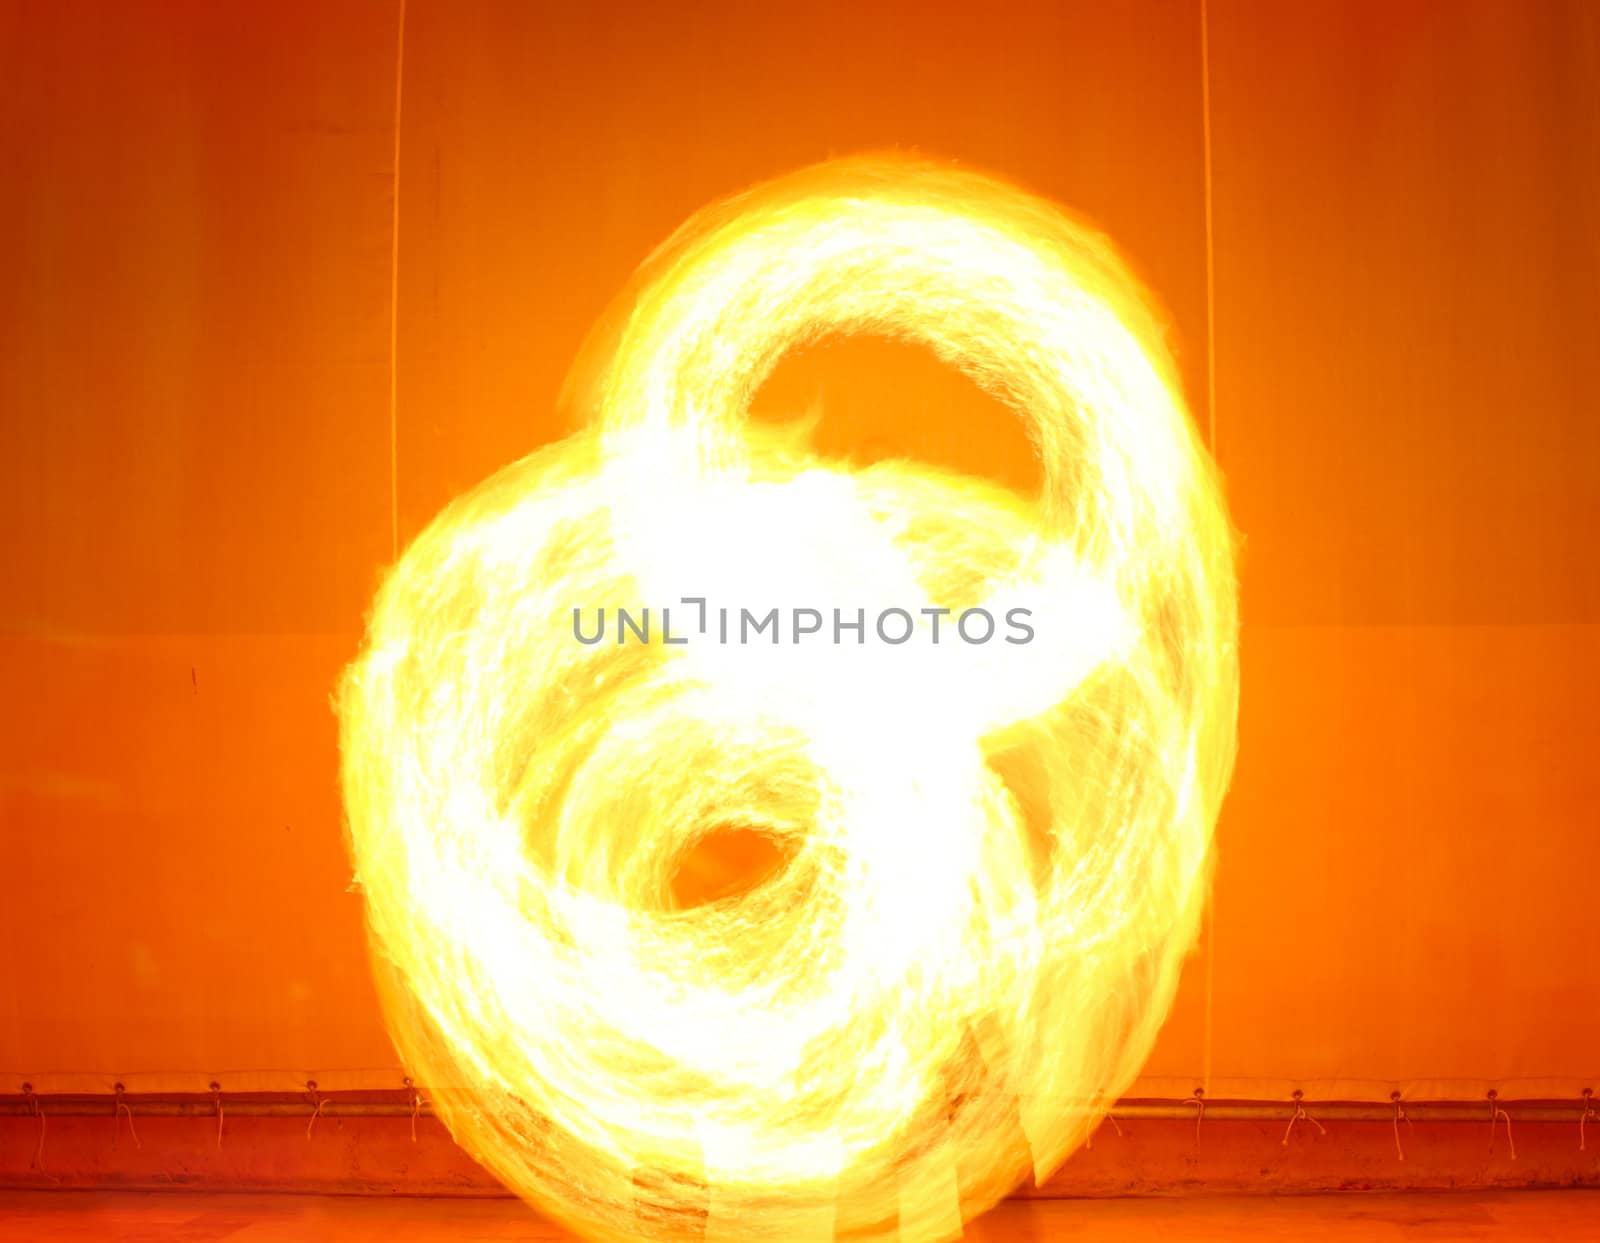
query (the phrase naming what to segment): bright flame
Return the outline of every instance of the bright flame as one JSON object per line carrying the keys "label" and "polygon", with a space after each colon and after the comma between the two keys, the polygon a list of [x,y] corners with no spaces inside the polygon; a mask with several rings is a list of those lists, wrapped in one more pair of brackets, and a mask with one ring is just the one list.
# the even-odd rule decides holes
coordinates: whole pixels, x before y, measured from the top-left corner
{"label": "bright flame", "polygon": [[[1158,325],[1106,242],[1036,198],[986,177],[895,159],[828,163],[703,214],[654,259],[574,389],[588,428],[515,464],[450,506],[408,550],[378,595],[365,651],[341,687],[345,798],[390,1031],[459,1143],[530,1201],[594,1238],[946,1238],[1026,1178],[1054,1170],[1134,1078],[1164,1017],[1204,899],[1212,827],[1232,767],[1237,686],[1235,589],[1229,525],[1212,469],[1188,421]],[[744,422],[748,401],[785,351],[824,334],[865,331],[925,345],[1021,412],[1045,474],[1038,499],[907,462],[848,470]],[[1031,609],[1032,643],[930,641],[888,646],[872,632],[878,609],[982,606]],[[671,606],[682,645],[605,642],[575,642],[572,611]],[[758,613],[780,606],[784,642],[742,645],[699,634],[685,596]],[[834,644],[831,611],[864,608],[867,636]],[[790,610],[806,607],[829,619],[820,635],[789,641]]]}

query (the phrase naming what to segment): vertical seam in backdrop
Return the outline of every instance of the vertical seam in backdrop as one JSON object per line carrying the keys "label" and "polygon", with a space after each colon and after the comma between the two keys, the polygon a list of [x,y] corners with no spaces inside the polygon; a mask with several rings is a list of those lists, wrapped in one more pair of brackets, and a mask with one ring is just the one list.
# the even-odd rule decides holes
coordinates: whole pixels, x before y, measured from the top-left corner
{"label": "vertical seam in backdrop", "polygon": [[[1214,464],[1218,463],[1216,428],[1216,383],[1212,152],[1208,5],[1207,0],[1199,0],[1200,16],[1201,74],[1206,308],[1207,409],[1207,442]],[[1213,1059],[1215,936],[1215,828],[1213,824],[1213,856],[1209,891],[1206,897],[1204,928],[1205,952],[1204,1008],[1201,1087],[1206,1096],[1210,1095]]]}
{"label": "vertical seam in backdrop", "polygon": [[398,560],[397,384],[399,252],[401,124],[406,0],[399,0],[396,50],[392,188],[389,351],[388,409],[391,542],[391,560]]}

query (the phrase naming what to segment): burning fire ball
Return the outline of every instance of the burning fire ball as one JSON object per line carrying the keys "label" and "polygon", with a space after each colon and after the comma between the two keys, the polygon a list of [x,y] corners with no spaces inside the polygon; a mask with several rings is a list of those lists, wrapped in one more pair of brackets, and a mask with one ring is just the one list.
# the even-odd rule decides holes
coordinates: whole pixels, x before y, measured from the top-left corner
{"label": "burning fire ball", "polygon": [[[895,158],[824,163],[701,213],[654,257],[580,359],[568,396],[582,430],[511,465],[449,506],[407,550],[377,595],[364,648],[339,690],[345,807],[388,1024],[399,1050],[460,1145],[540,1209],[590,1238],[778,1240],[947,1237],[1025,1180],[1049,1175],[1135,1077],[1167,1009],[1205,897],[1213,826],[1233,765],[1238,672],[1231,530],[1214,470],[1185,410],[1159,322],[1105,240],[1042,200],[988,176]],[[873,333],[926,347],[1017,411],[1043,467],[1036,497],[905,460],[850,468],[746,417],[750,399],[787,350],[838,333]],[[636,620],[649,607],[673,609],[669,628],[587,643],[600,609]],[[781,640],[717,636],[717,612],[776,616]],[[992,641],[951,641],[956,620],[981,611],[999,626]]]}

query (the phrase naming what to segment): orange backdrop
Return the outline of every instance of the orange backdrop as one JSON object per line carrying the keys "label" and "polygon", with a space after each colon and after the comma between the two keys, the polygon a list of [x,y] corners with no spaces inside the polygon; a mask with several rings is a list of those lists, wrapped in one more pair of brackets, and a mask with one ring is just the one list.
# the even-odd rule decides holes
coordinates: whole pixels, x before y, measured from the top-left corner
{"label": "orange backdrop", "polygon": [[[0,4],[0,530],[5,531],[0,619],[0,1090],[159,1090],[395,1086],[401,1074],[378,1017],[341,831],[331,690],[383,566],[447,499],[561,430],[554,401],[582,334],[645,254],[701,204],[826,155],[892,145],[955,158],[1020,179],[1102,224],[1165,303],[1193,406],[1213,437],[1244,543],[1244,690],[1239,771],[1221,823],[1214,913],[1140,1093],[1235,1095],[1573,1095],[1600,1075],[1600,1005],[1584,972],[1600,955],[1590,884],[1600,857],[1600,562],[1591,543],[1600,524],[1600,12],[1587,3],[1210,3],[1216,370],[1209,372],[1201,24],[1198,2],[624,7],[411,2],[405,28],[399,192],[397,405],[389,415],[397,11],[390,5]],[[775,413],[820,405],[824,446],[860,456],[911,452],[1025,484],[1033,471],[1015,421],[927,358],[871,344],[820,348],[786,365],[762,396]]]}

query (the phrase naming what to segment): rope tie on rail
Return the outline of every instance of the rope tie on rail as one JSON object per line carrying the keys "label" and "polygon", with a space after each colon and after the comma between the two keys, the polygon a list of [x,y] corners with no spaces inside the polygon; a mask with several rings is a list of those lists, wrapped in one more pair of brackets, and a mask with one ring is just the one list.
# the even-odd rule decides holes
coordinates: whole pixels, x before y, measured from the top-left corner
{"label": "rope tie on rail", "polygon": [[413,1081],[410,1077],[405,1077],[402,1081],[410,1093],[412,1107],[410,1117],[410,1123],[411,1141],[415,1144],[417,1140],[417,1121],[422,1103],[422,1098],[415,1088]]}
{"label": "rope tie on rail", "polygon": [[1205,1109],[1204,1088],[1197,1087],[1194,1091],[1192,1098],[1184,1103],[1196,1107],[1195,1128],[1195,1147],[1199,1147],[1202,1123],[1204,1119]]}
{"label": "rope tie on rail", "polygon": [[1400,1091],[1393,1091],[1390,1096],[1395,1108],[1395,1114],[1393,1123],[1395,1143],[1399,1161],[1403,1162],[1406,1160],[1401,1141],[1400,1122],[1405,1122],[1408,1128],[1414,1129],[1413,1124],[1405,1112]]}
{"label": "rope tie on rail", "polygon": [[[1123,1135],[1123,1131],[1118,1121],[1112,1113],[1108,1110],[1104,1115],[1105,1121],[1109,1122],[1115,1133],[1120,1139]],[[1084,1150],[1092,1150],[1093,1146],[1093,1133],[1085,1137]]]}
{"label": "rope tie on rail", "polygon": [[1294,1110],[1281,1142],[1283,1146],[1287,1146],[1296,1123],[1303,1120],[1316,1127],[1321,1134],[1326,1135],[1327,1131],[1325,1127],[1305,1110],[1303,1100],[1303,1093],[1300,1089],[1293,1092]]}
{"label": "rope tie on rail", "polygon": [[220,1082],[212,1081],[209,1086],[215,1108],[217,1120],[216,1145],[219,1150],[222,1145],[224,1118],[224,1110]]}
{"label": "rope tie on rail", "polygon": [[327,1100],[319,1093],[316,1081],[310,1079],[307,1083],[307,1093],[314,1106],[313,1111],[306,1130],[306,1138],[310,1140],[315,1123],[322,1114]]}
{"label": "rope tie on rail", "polygon": [[1506,1110],[1499,1105],[1497,1091],[1492,1089],[1486,1094],[1490,1106],[1491,1124],[1490,1138],[1488,1151],[1493,1154],[1497,1125],[1500,1119],[1504,1119],[1509,1154],[1512,1161],[1517,1159],[1510,1117]]}
{"label": "rope tie on rail", "polygon": [[34,1155],[34,1164],[42,1173],[42,1155],[45,1139],[47,1123],[41,1103],[35,1094],[31,1082],[25,1082],[21,1085],[23,1096],[31,1106],[33,1115],[39,1120],[39,1131],[37,1143]]}
{"label": "rope tie on rail", "polygon": [[1585,1088],[1582,1093],[1583,1108],[1579,1120],[1579,1151],[1586,1151],[1585,1125],[1588,1120],[1597,1116],[1593,1101],[1593,1089]]}
{"label": "rope tie on rail", "polygon": [[117,1081],[114,1085],[114,1143],[116,1136],[120,1134],[120,1118],[125,1112],[129,1123],[130,1134],[137,1149],[142,1147],[136,1132],[133,1114],[125,1099],[125,1087],[123,1083]]}

